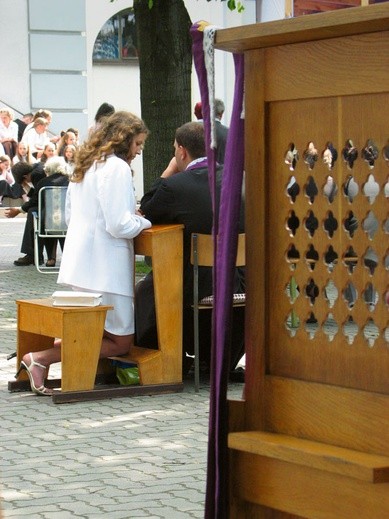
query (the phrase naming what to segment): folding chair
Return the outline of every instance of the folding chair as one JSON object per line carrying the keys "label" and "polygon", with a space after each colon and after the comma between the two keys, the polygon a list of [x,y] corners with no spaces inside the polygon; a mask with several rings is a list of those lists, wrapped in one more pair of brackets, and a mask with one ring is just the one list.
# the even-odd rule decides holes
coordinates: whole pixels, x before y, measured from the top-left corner
{"label": "folding chair", "polygon": [[[213,236],[206,234],[192,233],[191,242],[191,262],[193,266],[194,281],[193,284],[193,302],[194,332],[194,354],[195,376],[195,391],[199,392],[199,376],[200,370],[199,347],[199,310],[212,310],[214,299],[212,295],[204,298],[199,301],[199,291],[198,287],[199,275],[199,267],[213,267],[214,263],[214,251]],[[236,262],[236,267],[245,266],[245,234],[243,233],[238,235],[238,244]],[[241,306],[245,306],[245,294],[233,294],[233,307]]]}
{"label": "folding chair", "polygon": [[45,186],[39,190],[38,197],[38,210],[34,214],[34,262],[36,267],[39,272],[48,274],[58,273],[60,267],[47,267],[39,265],[39,252],[42,239],[54,239],[65,238],[67,230],[65,218],[65,205],[67,186]]}

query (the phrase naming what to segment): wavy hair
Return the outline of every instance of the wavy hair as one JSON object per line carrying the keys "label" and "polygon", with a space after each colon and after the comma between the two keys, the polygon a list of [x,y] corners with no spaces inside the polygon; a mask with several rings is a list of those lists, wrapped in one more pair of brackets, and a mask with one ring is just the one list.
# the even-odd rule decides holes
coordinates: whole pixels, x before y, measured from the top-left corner
{"label": "wavy hair", "polygon": [[124,111],[119,111],[104,119],[102,125],[90,135],[90,136],[78,149],[75,156],[75,168],[71,180],[74,182],[80,182],[84,179],[85,174],[95,161],[99,163],[106,161],[107,156],[114,154],[127,162],[130,147],[135,137],[142,133],[148,134],[149,132],[144,122],[132,113]]}

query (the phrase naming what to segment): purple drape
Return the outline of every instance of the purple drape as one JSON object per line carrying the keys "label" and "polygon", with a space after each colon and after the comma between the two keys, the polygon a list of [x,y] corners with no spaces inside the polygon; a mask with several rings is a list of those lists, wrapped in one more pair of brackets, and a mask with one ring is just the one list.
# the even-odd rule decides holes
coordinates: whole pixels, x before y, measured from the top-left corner
{"label": "purple drape", "polygon": [[[213,342],[212,353],[209,432],[205,519],[225,519],[228,515],[228,451],[227,442],[228,426],[227,389],[230,357],[229,324],[232,320],[232,304],[233,284],[235,265],[244,163],[244,145],[243,98],[244,64],[243,55],[234,55],[235,73],[236,77],[233,108],[227,142],[220,200],[219,217],[214,219],[214,236],[218,236],[217,245],[215,239],[215,253],[214,288],[215,305],[213,313]],[[198,30],[199,24],[197,23],[191,27],[194,61],[199,81],[205,130],[211,190],[215,201],[215,152],[210,147],[210,112],[207,77],[204,63],[203,42],[203,32]]]}

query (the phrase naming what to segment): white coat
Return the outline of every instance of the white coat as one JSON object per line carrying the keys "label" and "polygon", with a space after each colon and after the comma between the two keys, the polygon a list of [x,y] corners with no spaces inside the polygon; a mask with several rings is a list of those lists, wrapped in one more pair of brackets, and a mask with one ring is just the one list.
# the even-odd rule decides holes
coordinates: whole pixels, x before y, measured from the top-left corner
{"label": "white coat", "polygon": [[146,219],[135,214],[136,204],[131,170],[127,162],[111,154],[104,163],[93,165],[86,173],[81,183],[70,182],[67,193],[66,206],[66,215],[68,227],[58,280],[58,283],[65,284],[99,292],[99,291],[128,296],[134,296],[134,254],[133,239],[144,229],[151,228],[151,223]]}

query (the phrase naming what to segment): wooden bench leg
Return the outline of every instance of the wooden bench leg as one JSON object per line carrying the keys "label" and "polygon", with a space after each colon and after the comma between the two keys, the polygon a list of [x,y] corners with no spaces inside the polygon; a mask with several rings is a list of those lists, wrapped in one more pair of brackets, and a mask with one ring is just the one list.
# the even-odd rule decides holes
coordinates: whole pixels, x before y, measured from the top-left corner
{"label": "wooden bench leg", "polygon": [[69,314],[64,316],[62,345],[61,350],[62,374],[62,380],[61,391],[90,390],[94,388],[98,362],[100,353],[105,319],[105,313],[89,312],[91,313],[78,313]]}

